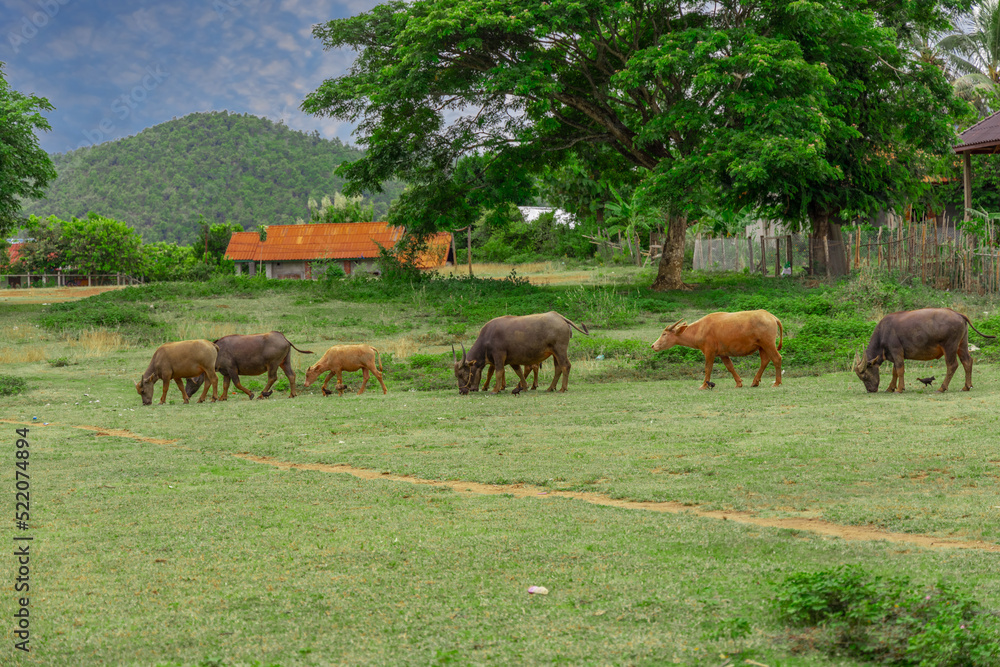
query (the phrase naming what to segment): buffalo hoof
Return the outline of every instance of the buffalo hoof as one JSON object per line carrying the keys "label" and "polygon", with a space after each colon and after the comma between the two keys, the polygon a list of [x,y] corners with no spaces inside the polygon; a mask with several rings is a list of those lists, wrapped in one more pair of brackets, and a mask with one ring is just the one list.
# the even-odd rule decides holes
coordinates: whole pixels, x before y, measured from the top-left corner
{"label": "buffalo hoof", "polygon": [[942,386],[943,387],[938,388],[937,391],[939,393],[944,393],[946,390],[946,388]]}
{"label": "buffalo hoof", "polygon": [[971,386],[967,386],[962,389],[962,391],[967,391],[971,390],[972,387]]}
{"label": "buffalo hoof", "polygon": [[252,401],[254,399],[255,395],[251,392],[248,397],[249,398],[247,399]]}

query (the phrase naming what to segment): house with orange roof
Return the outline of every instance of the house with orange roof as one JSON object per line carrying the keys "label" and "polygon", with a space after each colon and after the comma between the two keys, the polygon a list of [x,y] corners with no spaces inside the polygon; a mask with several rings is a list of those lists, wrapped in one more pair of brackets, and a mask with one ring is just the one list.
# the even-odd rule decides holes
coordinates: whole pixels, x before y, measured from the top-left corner
{"label": "house with orange roof", "polygon": [[[264,241],[256,231],[233,233],[224,258],[236,262],[236,274],[240,276],[245,268],[252,277],[261,265],[268,278],[287,279],[317,279],[331,262],[339,263],[347,275],[362,272],[373,273],[378,269],[379,246],[392,249],[404,234],[406,229],[383,222],[365,222],[361,223],[333,223],[267,226]],[[427,250],[416,260],[418,268],[434,268],[454,263],[452,233],[440,232],[430,237]]]}

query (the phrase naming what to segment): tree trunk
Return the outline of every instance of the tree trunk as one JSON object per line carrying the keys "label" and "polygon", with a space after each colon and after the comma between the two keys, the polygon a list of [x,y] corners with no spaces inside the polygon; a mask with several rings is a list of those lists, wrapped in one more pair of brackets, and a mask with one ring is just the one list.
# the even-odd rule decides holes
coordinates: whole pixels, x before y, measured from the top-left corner
{"label": "tree trunk", "polygon": [[[844,242],[840,227],[833,212],[825,210],[812,213],[812,235],[810,240],[813,260],[812,275],[837,277],[848,274],[848,267]],[[827,254],[824,239],[829,249],[829,267],[827,267]]]}
{"label": "tree trunk", "polygon": [[655,291],[664,291],[682,289],[686,287],[682,280],[682,273],[687,225],[687,216],[682,214],[668,214],[666,222],[667,229],[663,242],[663,250],[658,267],[658,274],[650,288]]}

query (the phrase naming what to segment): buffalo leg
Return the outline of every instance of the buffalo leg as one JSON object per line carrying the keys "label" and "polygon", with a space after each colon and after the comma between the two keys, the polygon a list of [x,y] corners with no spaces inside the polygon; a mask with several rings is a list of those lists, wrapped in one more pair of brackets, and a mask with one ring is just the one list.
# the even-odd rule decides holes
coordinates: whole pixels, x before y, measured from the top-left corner
{"label": "buffalo leg", "polygon": [[896,391],[897,380],[897,376],[898,370],[895,365],[893,365],[891,381],[886,390],[887,393]]}
{"label": "buffalo leg", "polygon": [[511,365],[512,369],[519,378],[517,386],[512,393],[519,393],[523,390],[527,388],[526,374],[522,369],[521,365]]}
{"label": "buffalo leg", "polygon": [[[219,400],[224,401],[228,399],[228,393],[230,382],[229,376],[224,374],[223,377],[223,385],[222,394]],[[203,382],[207,381],[207,376],[203,375],[198,379]]]}
{"label": "buffalo leg", "polygon": [[[708,383],[710,382],[712,370],[714,365],[714,355],[705,354],[705,375],[703,385],[699,388],[705,390],[710,388]],[[738,380],[737,387],[741,387],[743,385]]]}
{"label": "buffalo leg", "polygon": [[296,375],[292,367],[291,360],[291,349],[288,353],[280,366],[290,384],[290,398],[294,397],[298,394],[295,383],[296,379]]}
{"label": "buffalo leg", "polygon": [[964,368],[966,379],[963,391],[969,391],[972,387],[972,371],[973,361],[969,352],[967,344],[967,340],[963,340],[958,351],[958,356]]}
{"label": "buffalo leg", "polygon": [[[173,378],[173,380],[177,385],[179,389],[183,399],[183,403],[188,404],[189,402],[189,398],[183,385],[181,378]],[[165,382],[165,390],[168,383],[170,382]],[[207,390],[207,383],[204,388]]]}
{"label": "buffalo leg", "polygon": [[533,382],[530,388],[532,390],[536,390],[538,387],[538,379],[540,364],[533,365]]}
{"label": "buffalo leg", "polygon": [[[321,387],[321,391],[324,396],[330,395],[332,392],[327,389],[327,385],[334,376],[334,371],[331,370],[327,375]],[[339,377],[338,379],[338,385],[339,383]]]}
{"label": "buffalo leg", "polygon": [[387,394],[387,388],[383,380],[383,375],[381,371],[377,370],[377,368],[373,365],[371,371],[379,382],[383,390],[383,395]]}
{"label": "buffalo leg", "polygon": [[336,388],[338,392],[338,396],[343,396],[344,390],[346,387],[342,380],[342,369],[338,369],[336,373],[337,377],[337,383]]}
{"label": "buffalo leg", "polygon": [[[722,356],[721,359],[728,371],[731,373],[735,380],[737,388],[742,387],[742,380],[735,368],[729,356]],[[753,386],[757,386],[757,382],[755,382]]]}
{"label": "buffalo leg", "polygon": [[552,387],[554,387],[557,379],[561,376],[562,378],[561,392],[567,391],[568,385],[568,380],[571,368],[571,363],[565,350],[560,351],[558,350],[553,352],[553,360],[556,371]]}
{"label": "buffalo leg", "polygon": [[[487,371],[487,376],[482,386],[482,391],[487,391],[491,380],[493,376],[494,372],[494,365],[489,365]],[[478,383],[477,381],[475,390],[478,390]]]}
{"label": "buffalo leg", "polygon": [[905,369],[903,364],[901,363],[898,369],[894,368],[895,377],[897,382],[896,391],[897,393],[901,393],[905,391],[905,386],[904,375]]}
{"label": "buffalo leg", "polygon": [[497,353],[493,358],[491,370],[495,372],[494,388],[491,393],[497,394],[504,390],[506,386],[505,377],[505,373],[506,355]]}
{"label": "buffalo leg", "polygon": [[[235,387],[246,394],[251,401],[254,397],[254,393],[243,385],[238,374],[234,374],[232,377],[232,381]],[[230,380],[229,376],[225,376],[223,383],[223,396],[226,395]]]}
{"label": "buffalo leg", "polygon": [[946,376],[941,386],[938,391],[941,392],[947,391],[950,382],[959,365],[956,353],[954,352],[949,352],[945,354],[946,362]]}
{"label": "buffalo leg", "polygon": [[370,370],[366,367],[362,367],[362,384],[360,389],[357,394],[359,395],[363,394],[365,390],[369,376]]}
{"label": "buffalo leg", "polygon": [[[169,387],[170,382],[170,378],[161,378],[163,385],[163,389],[160,403],[161,405],[165,403],[166,398]],[[182,395],[184,394],[183,387],[182,389]],[[186,396],[185,401],[186,403]]]}

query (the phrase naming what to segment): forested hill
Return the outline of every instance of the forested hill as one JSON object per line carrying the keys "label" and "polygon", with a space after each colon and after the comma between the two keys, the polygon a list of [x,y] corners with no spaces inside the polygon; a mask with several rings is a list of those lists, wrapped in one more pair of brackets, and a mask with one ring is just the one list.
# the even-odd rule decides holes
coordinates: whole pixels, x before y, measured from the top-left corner
{"label": "forested hill", "polygon": [[[145,241],[192,242],[198,234],[198,215],[203,215],[208,222],[241,224],[246,230],[261,224],[288,224],[309,216],[307,201],[340,192],[344,181],[332,173],[340,163],[358,158],[362,152],[338,141],[296,131],[258,116],[213,112],[192,114],[147,129],[131,137],[51,156],[58,174],[45,199],[25,202],[23,213],[66,219],[92,211],[128,223],[141,233]],[[382,213],[403,188],[397,184],[387,184],[386,193],[376,196],[376,211]]]}

